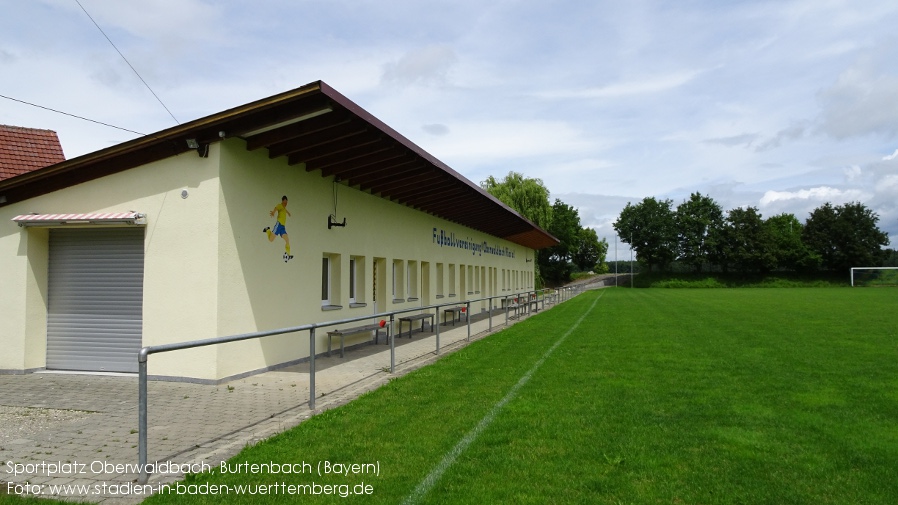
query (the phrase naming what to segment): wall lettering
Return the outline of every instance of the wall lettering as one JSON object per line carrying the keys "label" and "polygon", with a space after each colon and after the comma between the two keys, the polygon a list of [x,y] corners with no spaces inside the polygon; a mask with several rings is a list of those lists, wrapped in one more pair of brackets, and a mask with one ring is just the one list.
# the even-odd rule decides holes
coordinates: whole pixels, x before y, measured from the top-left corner
{"label": "wall lettering", "polygon": [[510,258],[515,258],[515,251],[506,246],[501,246],[497,244],[491,244],[487,241],[480,242],[476,242],[469,237],[466,239],[457,239],[454,233],[448,233],[444,230],[433,227],[433,243],[441,247],[452,247],[470,251],[472,255],[482,256],[484,254]]}

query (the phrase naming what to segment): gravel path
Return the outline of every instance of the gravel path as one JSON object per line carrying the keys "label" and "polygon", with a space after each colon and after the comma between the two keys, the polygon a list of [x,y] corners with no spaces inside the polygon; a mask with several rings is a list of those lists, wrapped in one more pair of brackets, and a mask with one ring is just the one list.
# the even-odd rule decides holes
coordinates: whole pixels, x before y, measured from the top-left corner
{"label": "gravel path", "polygon": [[75,410],[66,410],[43,408],[21,407],[13,407],[0,405],[0,445],[44,430],[56,426],[61,422],[82,420],[95,414],[90,412]]}

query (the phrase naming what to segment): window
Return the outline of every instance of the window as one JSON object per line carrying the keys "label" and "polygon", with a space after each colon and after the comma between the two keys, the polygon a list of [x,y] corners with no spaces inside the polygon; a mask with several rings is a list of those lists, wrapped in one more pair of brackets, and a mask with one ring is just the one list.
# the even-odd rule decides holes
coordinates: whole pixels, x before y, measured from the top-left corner
{"label": "window", "polygon": [[467,295],[474,295],[474,266],[468,265],[466,270],[467,272],[466,280],[467,284]]}
{"label": "window", "polygon": [[436,263],[436,298],[444,298],[444,278],[443,263]]}
{"label": "window", "polygon": [[341,263],[339,254],[334,254],[326,253],[322,258],[321,304],[323,310],[337,310],[342,309],[341,301],[340,282],[340,269]]}
{"label": "window", "polygon": [[355,256],[351,256],[349,262],[349,298],[350,308],[364,307],[367,306],[365,292],[365,269],[366,261],[365,257]]}
{"label": "window", "polygon": [[356,299],[356,260],[353,258],[351,258],[349,264],[349,298],[350,304],[355,303]]}
{"label": "window", "polygon": [[331,282],[330,265],[330,258],[326,257],[322,257],[322,272],[321,295],[322,306],[330,305]]}
{"label": "window", "polygon": [[467,299],[468,290],[467,287],[467,267],[461,263],[458,267],[458,280],[459,284],[458,286],[459,292],[463,299]]}
{"label": "window", "polygon": [[418,278],[417,261],[407,261],[406,278],[406,294],[408,298],[408,301],[418,301]]}
{"label": "window", "polygon": [[449,277],[448,282],[449,282],[448,297],[456,297],[456,265],[450,263],[449,268],[449,274],[448,272]]}
{"label": "window", "polygon": [[393,259],[392,280],[392,285],[393,303],[400,303],[405,302],[405,295],[403,290],[405,286],[404,271],[404,260]]}

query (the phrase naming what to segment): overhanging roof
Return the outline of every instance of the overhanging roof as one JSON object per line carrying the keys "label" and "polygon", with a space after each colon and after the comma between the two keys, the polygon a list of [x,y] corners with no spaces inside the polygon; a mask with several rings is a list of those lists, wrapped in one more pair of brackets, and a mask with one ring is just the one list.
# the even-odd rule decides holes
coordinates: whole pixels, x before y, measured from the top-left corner
{"label": "overhanging roof", "polygon": [[257,101],[38,170],[0,181],[0,206],[12,203],[189,151],[188,140],[194,141],[201,152],[208,144],[232,137],[244,138],[248,150],[267,149],[270,158],[283,158],[298,170],[317,171],[323,177],[335,177],[344,184],[433,215],[530,248],[539,249],[557,244],[558,240],[407,139],[323,82],[318,81],[290,91]]}

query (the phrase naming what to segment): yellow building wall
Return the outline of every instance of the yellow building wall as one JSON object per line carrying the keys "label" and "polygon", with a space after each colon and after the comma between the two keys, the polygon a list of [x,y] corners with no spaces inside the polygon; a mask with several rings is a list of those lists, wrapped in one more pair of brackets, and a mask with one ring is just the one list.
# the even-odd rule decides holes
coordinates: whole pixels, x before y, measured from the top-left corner
{"label": "yellow building wall", "polygon": [[[0,371],[20,371],[45,367],[47,296],[48,229],[19,227],[10,220],[16,215],[30,213],[81,213],[136,211],[146,214],[143,310],[143,345],[156,345],[267,330],[368,315],[390,311],[509,293],[533,288],[533,251],[338,183],[280,159],[270,160],[265,149],[250,152],[239,138],[211,144],[207,159],[190,152],[0,208],[0,346]],[[211,380],[217,380],[309,357],[308,331],[210,347],[150,355],[149,375]],[[263,228],[273,226],[275,219],[268,214],[285,194],[289,198],[286,228],[294,258],[286,263],[283,258],[285,243],[279,236],[270,242]],[[333,259],[331,304],[342,309],[324,310],[321,299],[322,257]],[[514,258],[442,244],[436,238],[445,236],[514,253]],[[349,262],[358,257],[357,304],[349,301]],[[338,222],[346,217],[347,227],[327,229],[328,216],[336,212]],[[326,351],[326,329],[320,329],[316,341],[317,352]],[[400,265],[398,294],[392,292],[393,264]],[[375,263],[379,265],[380,296],[374,301]],[[368,339],[365,335],[346,339],[349,345]],[[415,281],[414,293],[407,292],[407,277]],[[475,304],[472,313],[486,308],[486,304]]]}
{"label": "yellow building wall", "polygon": [[[2,311],[0,319],[0,370],[7,372],[45,367],[47,299],[48,233],[47,228],[22,228],[10,220],[20,214],[84,213],[137,211],[146,214],[143,325],[143,345],[207,338],[215,335],[215,304],[217,285],[217,204],[219,196],[217,150],[212,149],[208,159],[200,159],[192,152],[80,184],[0,208],[0,296]],[[210,348],[172,358],[160,355],[151,360],[150,373],[187,376],[214,376],[214,350]],[[188,198],[182,199],[181,191],[189,190]]]}
{"label": "yellow building wall", "polygon": [[25,336],[27,331],[29,315],[40,317],[40,314],[28,314],[26,310],[26,300],[34,296],[33,290],[29,289],[29,275],[28,236],[21,232],[16,224],[8,220],[17,214],[7,216],[6,208],[0,208],[0,349],[0,372],[15,372],[35,368],[27,366]]}
{"label": "yellow building wall", "polygon": [[[449,303],[502,294],[497,273],[503,269],[520,273],[519,290],[533,288],[533,251],[338,183],[315,172],[307,172],[303,165],[289,166],[284,158],[269,160],[267,150],[247,151],[242,140],[233,139],[221,143],[221,181],[219,265],[218,335],[246,333],[350,318],[441,303]],[[309,332],[222,345],[218,358],[218,377],[226,377],[309,356]],[[288,197],[287,231],[294,259],[283,262],[285,243],[280,237],[270,243],[262,229],[275,223],[269,213],[284,195]],[[433,235],[442,233],[459,239],[512,251],[514,258],[440,245]],[[343,306],[338,310],[323,310],[321,301],[322,259],[325,255],[340,263],[332,272],[332,305]],[[409,262],[414,262],[417,300],[395,302],[392,290],[392,269],[395,261],[402,265],[400,291],[395,298],[409,299],[405,284]],[[448,264],[464,270],[471,293],[450,288]],[[349,298],[349,261],[358,257],[358,275],[357,306],[352,307]],[[386,267],[379,280],[386,284],[385,294],[374,304],[374,261],[379,258]],[[326,328],[317,330],[316,352],[327,350]],[[335,213],[338,222],[346,218],[347,226],[327,229],[328,216]],[[347,344],[364,341],[368,336],[347,337]],[[486,309],[486,303],[472,305],[472,312]],[[442,264],[443,282],[438,281],[437,264]],[[442,297],[438,298],[438,286],[443,286]],[[360,326],[364,321],[340,326]]]}

